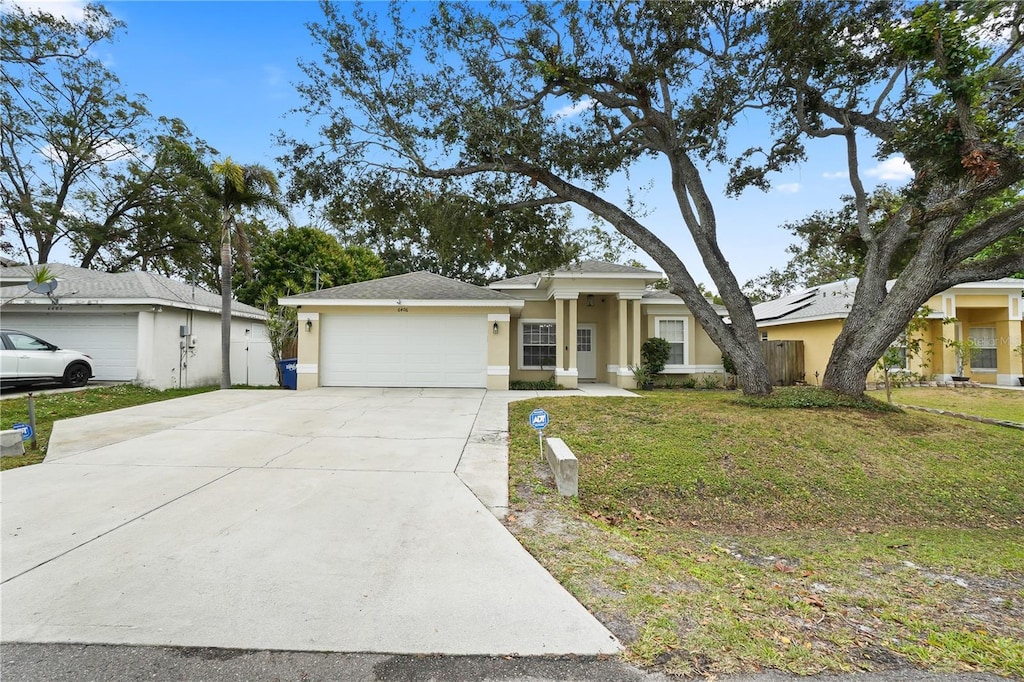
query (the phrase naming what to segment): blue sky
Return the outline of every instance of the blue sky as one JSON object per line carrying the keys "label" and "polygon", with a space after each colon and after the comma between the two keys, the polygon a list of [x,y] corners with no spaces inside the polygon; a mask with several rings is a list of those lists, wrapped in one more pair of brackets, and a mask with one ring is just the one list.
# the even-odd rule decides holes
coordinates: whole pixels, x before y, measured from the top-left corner
{"label": "blue sky", "polygon": [[[283,152],[272,141],[279,129],[309,139],[316,130],[304,131],[304,120],[286,114],[300,102],[293,85],[302,79],[298,59],[316,60],[320,54],[304,24],[321,18],[319,5],[312,1],[263,1],[241,0],[223,2],[134,0],[105,2],[106,8],[128,25],[115,43],[101,45],[99,53],[129,92],[146,94],[153,114],[181,118],[195,134],[235,161],[276,167],[275,157]],[[785,263],[790,236],[779,225],[805,217],[815,210],[838,207],[841,194],[850,193],[840,139],[811,142],[809,161],[776,177],[771,193],[749,190],[738,199],[724,198],[724,171],[711,174],[708,187],[718,211],[720,244],[741,283]],[[652,183],[651,190],[638,192],[650,212],[644,222],[679,253],[699,281],[710,282],[682,224],[665,176],[665,163],[652,162],[631,175],[636,188]],[[861,161],[865,182],[900,184],[909,177],[898,158],[880,165],[865,148]],[[84,4],[76,0],[15,0],[19,4],[73,17]],[[746,134],[756,135],[761,121],[751,120]],[[636,254],[639,260],[653,266],[646,254]],[[613,192],[623,192],[624,180]]]}

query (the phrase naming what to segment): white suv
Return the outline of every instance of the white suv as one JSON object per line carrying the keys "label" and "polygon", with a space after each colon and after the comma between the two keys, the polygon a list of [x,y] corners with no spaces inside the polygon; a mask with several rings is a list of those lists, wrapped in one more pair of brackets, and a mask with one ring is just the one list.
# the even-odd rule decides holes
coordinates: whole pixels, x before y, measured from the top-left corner
{"label": "white suv", "polygon": [[60,349],[55,345],[24,332],[14,330],[0,329],[0,381],[3,385],[48,382],[61,382],[64,386],[75,387],[84,386],[93,375],[90,356],[74,350]]}

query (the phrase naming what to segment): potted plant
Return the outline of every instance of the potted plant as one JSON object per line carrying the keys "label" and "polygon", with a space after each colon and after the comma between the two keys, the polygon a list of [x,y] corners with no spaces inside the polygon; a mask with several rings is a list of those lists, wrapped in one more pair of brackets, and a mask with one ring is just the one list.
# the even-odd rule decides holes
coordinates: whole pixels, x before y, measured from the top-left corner
{"label": "potted plant", "polygon": [[979,349],[978,343],[972,339],[967,338],[959,340],[944,340],[946,346],[953,349],[956,360],[956,375],[952,376],[952,380],[956,382],[965,382],[971,379],[964,374],[965,365],[969,365],[971,360]]}

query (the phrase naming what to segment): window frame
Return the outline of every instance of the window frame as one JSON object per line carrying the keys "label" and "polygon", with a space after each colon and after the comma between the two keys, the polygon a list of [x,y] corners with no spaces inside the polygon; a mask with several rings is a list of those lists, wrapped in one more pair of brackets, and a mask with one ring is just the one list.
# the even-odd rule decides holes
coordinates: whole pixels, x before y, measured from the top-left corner
{"label": "window frame", "polygon": [[[968,339],[978,343],[978,349],[970,358],[968,363],[972,372],[998,372],[998,341],[997,330],[995,326],[971,326],[968,331]],[[992,356],[995,362],[990,366],[979,364],[975,365],[975,358],[980,350],[992,351]],[[991,335],[986,334],[985,343],[991,342],[991,346],[983,346],[978,339],[975,338],[974,331],[983,329],[992,331]]]}
{"label": "window frame", "polygon": [[682,352],[683,358],[682,364],[672,363],[666,363],[665,367],[663,371],[684,371],[691,365],[688,361],[688,353],[690,342],[690,325],[687,317],[682,315],[671,315],[667,316],[654,316],[654,336],[662,338],[660,325],[662,321],[678,322],[682,322],[683,330]]}
{"label": "window frame", "polygon": [[[557,363],[558,331],[556,320],[552,319],[520,319],[518,327],[518,338],[517,342],[518,366],[518,370],[554,370]],[[552,363],[551,367],[539,365],[528,365],[524,364],[524,349],[525,326],[533,324],[550,324],[554,329],[554,341],[551,346],[552,350]]]}

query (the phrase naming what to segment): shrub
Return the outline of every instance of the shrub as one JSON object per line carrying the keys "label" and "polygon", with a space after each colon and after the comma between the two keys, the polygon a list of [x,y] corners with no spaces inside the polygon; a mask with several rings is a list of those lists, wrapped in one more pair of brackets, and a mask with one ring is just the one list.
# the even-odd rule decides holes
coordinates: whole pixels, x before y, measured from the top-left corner
{"label": "shrub", "polygon": [[865,397],[857,398],[814,387],[784,387],[775,389],[769,396],[745,396],[737,398],[738,402],[754,407],[769,408],[850,408],[881,412],[901,412],[900,409],[883,402]]}
{"label": "shrub", "polygon": [[556,390],[562,388],[553,380],[529,381],[514,380],[510,382],[509,390]]}
{"label": "shrub", "polygon": [[662,338],[658,337],[652,337],[643,342],[641,349],[641,353],[643,364],[652,376],[660,374],[663,370],[669,358],[671,348],[669,342]]}
{"label": "shrub", "polygon": [[703,376],[701,380],[702,388],[707,389],[717,389],[721,386],[717,374],[709,374]]}
{"label": "shrub", "polygon": [[728,355],[722,354],[722,362],[724,370],[727,374],[732,375],[736,375],[736,368],[734,363]]}

